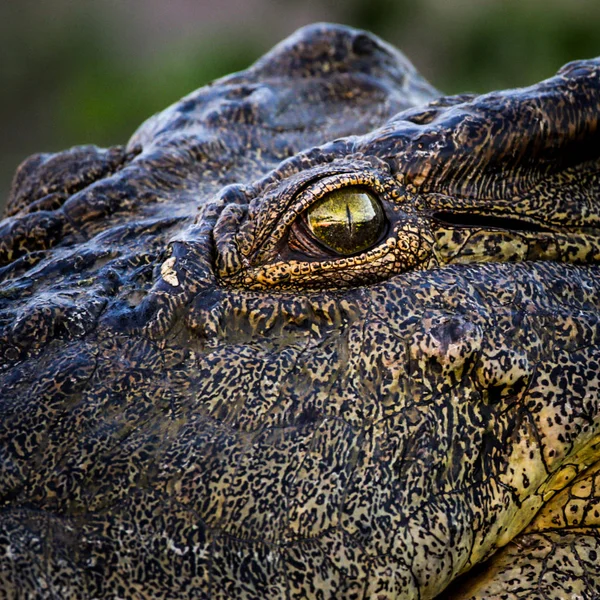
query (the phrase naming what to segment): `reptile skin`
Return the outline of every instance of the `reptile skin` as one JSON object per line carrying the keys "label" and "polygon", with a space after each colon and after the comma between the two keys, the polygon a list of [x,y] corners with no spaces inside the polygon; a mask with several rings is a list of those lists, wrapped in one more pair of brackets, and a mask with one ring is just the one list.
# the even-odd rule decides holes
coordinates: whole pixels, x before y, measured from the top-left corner
{"label": "reptile skin", "polygon": [[[441,97],[398,52],[370,34],[331,24],[302,28],[247,70],[203,87],[144,123],[125,146],[105,150],[89,146],[29,158],[17,170],[0,239],[0,599],[337,599],[588,599],[600,597],[600,184],[600,59],[570,63],[549,79],[531,87],[476,96]],[[307,212],[329,192],[349,187],[370,190],[384,211],[387,227],[373,247],[344,257],[301,237]]]}

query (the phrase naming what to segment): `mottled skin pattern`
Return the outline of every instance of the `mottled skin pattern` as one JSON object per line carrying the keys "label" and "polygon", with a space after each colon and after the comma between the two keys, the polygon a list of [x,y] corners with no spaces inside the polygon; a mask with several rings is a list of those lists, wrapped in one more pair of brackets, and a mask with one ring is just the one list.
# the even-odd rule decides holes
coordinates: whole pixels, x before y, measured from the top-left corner
{"label": "mottled skin pattern", "polygon": [[[485,95],[441,98],[398,52],[366,33],[323,24],[301,30],[246,71],[204,87],[143,124],[125,148],[83,148],[30,158],[18,169],[0,236],[0,599],[263,599],[600,598],[600,205],[599,60],[571,63],[554,77],[530,88]],[[372,248],[351,257],[303,255],[292,242],[294,222],[328,190],[350,185],[371,189],[381,201],[389,225],[384,237]]]}

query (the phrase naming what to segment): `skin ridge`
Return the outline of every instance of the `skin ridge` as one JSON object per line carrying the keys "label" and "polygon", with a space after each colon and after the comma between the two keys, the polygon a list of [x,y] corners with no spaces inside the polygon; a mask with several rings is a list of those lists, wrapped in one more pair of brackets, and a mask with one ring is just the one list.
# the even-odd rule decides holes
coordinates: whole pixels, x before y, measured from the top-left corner
{"label": "skin ridge", "polygon": [[[596,597],[600,594],[597,463],[600,440],[600,242],[598,192],[599,59],[570,63],[549,79],[530,87],[482,95],[440,96],[398,51],[370,34],[338,25],[318,24],[300,30],[250,67],[198,90],[142,124],[127,145],[105,150],[90,146],[31,157],[17,169],[0,238],[0,598],[286,598],[547,598]],[[372,248],[346,256],[303,252],[290,242],[293,226],[326,194],[347,187],[369,189],[385,214],[386,231]]]}

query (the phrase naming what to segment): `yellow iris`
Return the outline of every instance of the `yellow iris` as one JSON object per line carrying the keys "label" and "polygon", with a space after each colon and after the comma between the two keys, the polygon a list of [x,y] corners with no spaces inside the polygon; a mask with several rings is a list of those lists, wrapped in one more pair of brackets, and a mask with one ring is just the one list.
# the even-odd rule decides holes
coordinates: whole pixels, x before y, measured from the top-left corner
{"label": "yellow iris", "polygon": [[356,187],[345,187],[328,193],[307,210],[307,219],[309,228],[315,238],[330,249],[341,255],[351,255],[366,250],[377,243],[385,226],[385,217],[380,203],[374,195],[364,189]]}

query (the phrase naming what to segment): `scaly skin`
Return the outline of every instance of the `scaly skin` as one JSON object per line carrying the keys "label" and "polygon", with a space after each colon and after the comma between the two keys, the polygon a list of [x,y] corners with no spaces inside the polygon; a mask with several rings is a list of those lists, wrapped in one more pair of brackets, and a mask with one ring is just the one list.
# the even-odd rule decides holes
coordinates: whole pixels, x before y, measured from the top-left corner
{"label": "scaly skin", "polygon": [[[599,146],[600,60],[581,61],[531,88],[479,96],[441,98],[396,51],[368,34],[328,24],[303,29],[247,70],[199,90],[142,125],[125,149],[84,147],[29,159],[17,171],[6,219],[0,227],[0,374],[0,598],[262,599],[600,598],[600,479],[600,261]],[[307,253],[299,249],[294,228],[324,192],[350,185],[371,189],[380,200],[390,225],[372,249],[344,259],[322,248]]]}

